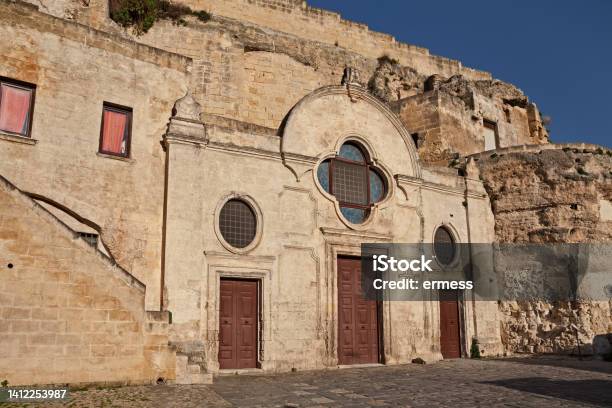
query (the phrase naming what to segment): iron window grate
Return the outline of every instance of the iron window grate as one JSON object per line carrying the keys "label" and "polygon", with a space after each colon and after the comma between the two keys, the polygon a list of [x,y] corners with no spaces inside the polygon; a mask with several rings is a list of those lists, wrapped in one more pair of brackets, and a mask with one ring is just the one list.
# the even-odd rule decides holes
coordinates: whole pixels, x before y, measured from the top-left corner
{"label": "iron window grate", "polygon": [[220,212],[219,219],[219,226],[221,234],[227,243],[236,248],[244,248],[251,244],[255,238],[256,232],[256,217],[254,212],[250,206],[241,200],[235,199],[231,199],[225,203]]}

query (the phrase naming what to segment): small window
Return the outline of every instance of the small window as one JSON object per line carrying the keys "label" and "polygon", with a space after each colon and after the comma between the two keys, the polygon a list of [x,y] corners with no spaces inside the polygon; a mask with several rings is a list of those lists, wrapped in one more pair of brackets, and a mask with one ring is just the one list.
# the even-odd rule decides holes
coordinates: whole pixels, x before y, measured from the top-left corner
{"label": "small window", "polygon": [[483,121],[484,133],[484,140],[485,144],[484,151],[494,150],[498,148],[497,124],[495,122],[484,119]]}
{"label": "small window", "polygon": [[31,128],[33,107],[34,101],[35,86],[21,82],[0,78],[0,130],[6,132],[15,134],[20,136],[29,137]]}
{"label": "small window", "polygon": [[451,233],[447,228],[442,226],[437,229],[435,233],[434,240],[434,251],[436,258],[440,264],[445,265],[451,264],[455,257],[456,251],[456,246],[455,241]]}
{"label": "small window", "polygon": [[257,232],[256,215],[252,208],[245,202],[239,199],[229,199],[223,206],[220,212],[219,219],[219,227],[221,234],[226,242],[233,247],[242,249],[250,245],[254,240]]}
{"label": "small window", "polygon": [[114,155],[122,157],[129,157],[131,131],[132,113],[132,109],[104,103],[101,130],[99,152],[105,154]]}
{"label": "small window", "polygon": [[79,232],[80,237],[82,238],[92,246],[96,247],[98,242],[98,234],[93,233]]}

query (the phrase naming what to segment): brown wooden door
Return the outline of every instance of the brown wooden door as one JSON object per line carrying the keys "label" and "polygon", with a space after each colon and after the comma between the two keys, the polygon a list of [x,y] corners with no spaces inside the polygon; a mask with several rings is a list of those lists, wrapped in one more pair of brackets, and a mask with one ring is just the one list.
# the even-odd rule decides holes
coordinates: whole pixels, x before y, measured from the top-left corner
{"label": "brown wooden door", "polygon": [[257,281],[222,279],[220,283],[220,319],[219,342],[219,363],[221,369],[256,368],[257,360],[257,310],[258,300]]}
{"label": "brown wooden door", "polygon": [[361,259],[349,258],[338,258],[338,358],[339,364],[347,365],[352,364],[379,363],[378,332],[378,319],[377,302],[373,300],[368,300],[363,297],[361,289]]}
{"label": "brown wooden door", "polygon": [[446,359],[453,358],[461,358],[460,343],[459,308],[458,307],[458,291],[447,290],[449,291],[439,291],[440,315],[440,326],[441,336],[440,340],[442,357]]}

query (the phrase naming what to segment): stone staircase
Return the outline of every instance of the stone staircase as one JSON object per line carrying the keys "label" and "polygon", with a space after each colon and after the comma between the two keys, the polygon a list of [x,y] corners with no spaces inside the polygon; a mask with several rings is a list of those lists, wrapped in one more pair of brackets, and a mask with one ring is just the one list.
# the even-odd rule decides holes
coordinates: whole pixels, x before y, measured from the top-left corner
{"label": "stone staircase", "polygon": [[151,339],[149,346],[154,346],[162,347],[162,343],[167,348],[175,355],[175,378],[174,382],[177,384],[212,384],[212,374],[205,373],[204,358],[204,345],[197,342],[172,344],[168,340],[169,325],[171,324],[171,314],[167,311],[147,311],[147,324],[146,331]]}
{"label": "stone staircase", "polygon": [[176,384],[212,384],[213,378],[212,373],[205,373],[204,352],[204,345],[199,342],[192,342],[188,343],[175,344],[173,345],[176,349]]}

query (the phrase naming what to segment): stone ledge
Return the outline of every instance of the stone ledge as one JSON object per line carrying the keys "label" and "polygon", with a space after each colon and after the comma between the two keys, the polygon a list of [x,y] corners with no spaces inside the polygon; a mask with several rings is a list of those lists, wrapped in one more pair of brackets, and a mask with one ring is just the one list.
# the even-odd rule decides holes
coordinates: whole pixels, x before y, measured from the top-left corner
{"label": "stone ledge", "polygon": [[14,134],[9,133],[2,131],[0,131],[0,140],[4,140],[6,141],[18,143],[31,145],[35,145],[38,141],[37,139],[33,139],[29,137],[25,136],[21,136]]}
{"label": "stone ledge", "polygon": [[531,153],[538,153],[544,150],[585,150],[595,152],[599,150],[605,153],[612,150],[604,146],[586,143],[546,143],[548,144],[518,145],[481,152],[466,156],[463,158],[473,158],[476,160],[483,158],[487,158],[493,155],[499,155],[524,152]]}
{"label": "stone ledge", "polygon": [[135,159],[128,157],[119,156],[97,152],[96,154],[98,157],[111,159],[125,162],[131,164],[135,163]]}

